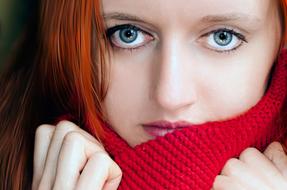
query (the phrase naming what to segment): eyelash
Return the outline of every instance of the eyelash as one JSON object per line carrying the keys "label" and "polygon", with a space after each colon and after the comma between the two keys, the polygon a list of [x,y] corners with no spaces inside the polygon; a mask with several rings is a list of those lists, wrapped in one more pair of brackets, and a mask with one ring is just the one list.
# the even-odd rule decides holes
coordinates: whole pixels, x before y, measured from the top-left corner
{"label": "eyelash", "polygon": [[140,49],[141,48],[146,46],[148,44],[144,44],[138,47],[132,48],[122,48],[117,46],[113,44],[112,39],[111,39],[114,34],[118,31],[125,29],[129,29],[142,32],[142,33],[147,35],[152,36],[151,34],[134,25],[128,24],[125,24],[121,25],[117,25],[113,27],[107,29],[106,31],[106,35],[109,41],[113,48],[115,48],[126,51],[126,50],[131,52],[131,51]]}
{"label": "eyelash", "polygon": [[248,42],[245,36],[242,34],[238,32],[233,29],[231,29],[224,27],[226,28],[221,28],[214,30],[211,31],[201,36],[202,37],[206,37],[212,34],[214,34],[218,32],[226,32],[230,34],[235,36],[236,37],[241,41],[239,45],[232,49],[228,50],[219,50],[208,48],[209,49],[210,49],[218,53],[230,53],[236,50],[242,46],[244,42],[245,43],[249,43]]}
{"label": "eyelash", "polygon": [[[134,25],[128,24],[124,24],[122,25],[117,25],[106,30],[106,35],[112,47],[122,50],[126,50],[131,51],[139,49],[146,46],[148,44],[144,44],[137,47],[131,48],[124,48],[116,46],[112,41],[112,36],[118,31],[125,29],[129,29],[133,30],[137,32],[141,32],[146,35],[152,36],[151,34]],[[233,29],[229,29],[225,27],[226,28],[221,28],[214,30],[211,31],[200,36],[200,38],[205,37],[207,37],[213,34],[215,34],[219,32],[225,32],[234,36],[240,40],[241,41],[240,44],[235,47],[235,48],[227,50],[220,50],[209,48],[207,48],[218,53],[230,53],[236,50],[244,44],[242,43],[248,43],[245,36],[242,34],[238,32]]]}

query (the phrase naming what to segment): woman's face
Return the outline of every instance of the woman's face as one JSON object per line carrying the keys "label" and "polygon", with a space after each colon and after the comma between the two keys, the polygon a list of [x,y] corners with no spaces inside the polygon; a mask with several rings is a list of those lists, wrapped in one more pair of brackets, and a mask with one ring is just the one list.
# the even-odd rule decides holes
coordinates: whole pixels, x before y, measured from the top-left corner
{"label": "woman's face", "polygon": [[277,54],[280,43],[281,32],[277,1],[271,0],[177,0],[143,0],[139,1],[131,0],[102,0],[104,16],[107,27],[107,34],[112,45],[111,52],[111,79],[104,105],[109,123],[120,136],[133,146],[154,138],[184,127],[188,124],[200,124],[210,121],[224,120],[245,112],[259,101],[264,93],[268,82],[269,73]]}

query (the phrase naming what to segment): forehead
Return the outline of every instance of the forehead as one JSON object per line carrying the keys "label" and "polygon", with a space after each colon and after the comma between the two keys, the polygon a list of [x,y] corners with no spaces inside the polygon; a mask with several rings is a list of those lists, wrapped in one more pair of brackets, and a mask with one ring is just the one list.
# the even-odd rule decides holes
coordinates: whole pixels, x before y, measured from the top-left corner
{"label": "forehead", "polygon": [[178,19],[183,20],[187,17],[190,22],[190,19],[196,19],[201,18],[207,15],[230,14],[236,14],[249,15],[264,18],[267,14],[273,4],[275,4],[276,0],[199,0],[201,1],[195,0],[142,0],[102,0],[104,14],[108,14],[113,12],[117,12],[128,13],[132,15],[136,15],[140,17],[144,17],[151,20],[160,20],[162,21],[168,18],[177,20]]}

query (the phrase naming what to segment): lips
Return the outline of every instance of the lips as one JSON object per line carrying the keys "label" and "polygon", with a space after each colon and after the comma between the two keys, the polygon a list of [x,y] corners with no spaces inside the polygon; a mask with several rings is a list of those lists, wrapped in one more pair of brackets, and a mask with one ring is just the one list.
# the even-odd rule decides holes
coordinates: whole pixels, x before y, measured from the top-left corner
{"label": "lips", "polygon": [[173,122],[165,121],[155,121],[157,122],[146,123],[148,124],[143,124],[143,127],[146,132],[150,135],[155,137],[158,136],[164,136],[165,134],[173,132],[173,131],[182,129],[188,127],[192,126],[192,124],[184,121]]}

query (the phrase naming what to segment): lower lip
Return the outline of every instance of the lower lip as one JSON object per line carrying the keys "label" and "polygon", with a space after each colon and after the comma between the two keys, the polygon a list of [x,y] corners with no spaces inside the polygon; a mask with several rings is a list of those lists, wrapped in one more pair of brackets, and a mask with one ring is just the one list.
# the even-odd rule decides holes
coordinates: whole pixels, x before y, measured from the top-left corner
{"label": "lower lip", "polygon": [[155,137],[158,136],[163,136],[176,130],[179,130],[177,129],[164,128],[154,127],[145,126],[143,127],[146,132],[150,135]]}

